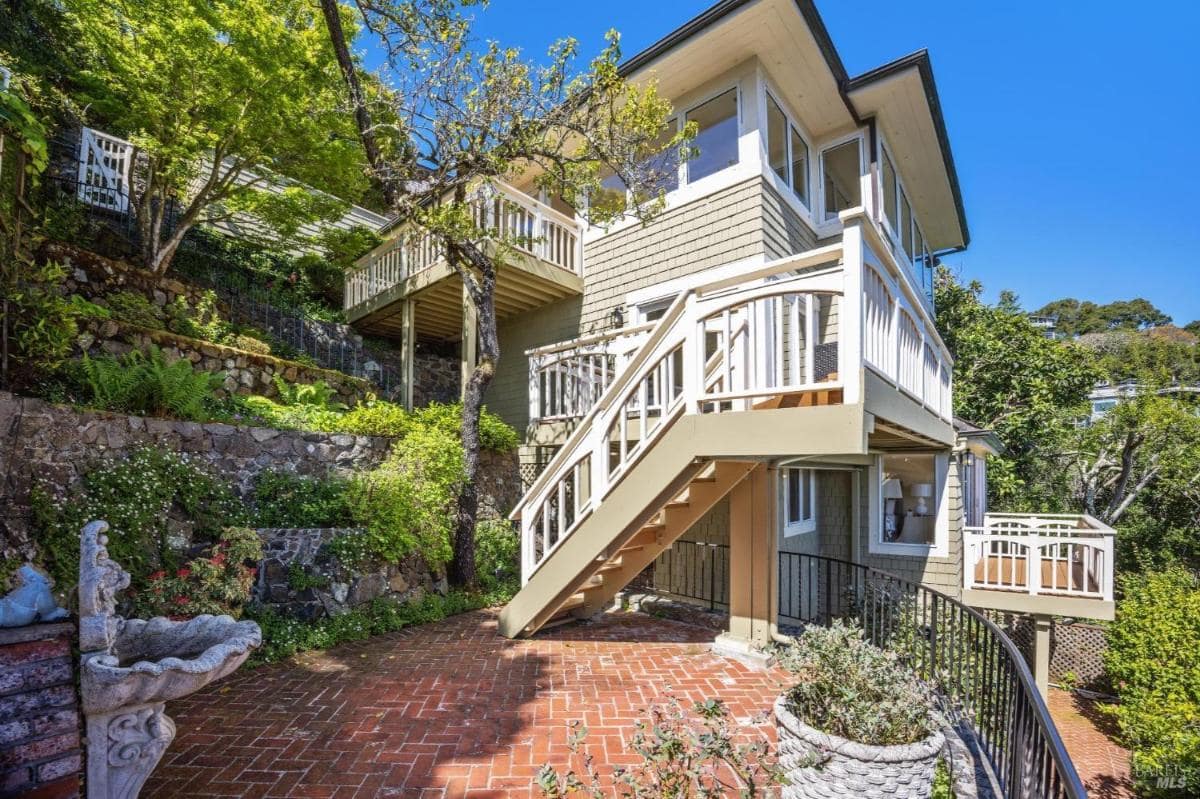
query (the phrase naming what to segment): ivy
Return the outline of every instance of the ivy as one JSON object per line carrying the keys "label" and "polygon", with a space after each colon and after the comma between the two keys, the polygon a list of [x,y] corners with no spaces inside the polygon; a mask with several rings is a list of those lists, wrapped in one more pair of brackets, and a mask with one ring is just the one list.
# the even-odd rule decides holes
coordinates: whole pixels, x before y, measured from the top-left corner
{"label": "ivy", "polygon": [[307,477],[280,470],[263,470],[254,479],[255,521],[258,526],[266,528],[334,528],[347,527],[353,524],[347,497],[348,480],[335,476],[321,477]]}

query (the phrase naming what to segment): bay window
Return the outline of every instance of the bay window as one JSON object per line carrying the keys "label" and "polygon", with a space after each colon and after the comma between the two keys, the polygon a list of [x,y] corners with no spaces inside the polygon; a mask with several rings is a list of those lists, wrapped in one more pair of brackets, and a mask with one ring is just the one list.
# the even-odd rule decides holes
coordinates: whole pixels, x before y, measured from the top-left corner
{"label": "bay window", "polygon": [[821,155],[821,160],[823,195],[823,220],[836,220],[841,211],[861,205],[861,184],[860,179],[862,171],[860,139],[856,138],[824,150]]}
{"label": "bay window", "polygon": [[698,152],[687,162],[687,178],[689,182],[694,182],[738,163],[738,90],[733,88],[693,108],[686,113],[685,121],[697,123],[697,134],[691,145]]}

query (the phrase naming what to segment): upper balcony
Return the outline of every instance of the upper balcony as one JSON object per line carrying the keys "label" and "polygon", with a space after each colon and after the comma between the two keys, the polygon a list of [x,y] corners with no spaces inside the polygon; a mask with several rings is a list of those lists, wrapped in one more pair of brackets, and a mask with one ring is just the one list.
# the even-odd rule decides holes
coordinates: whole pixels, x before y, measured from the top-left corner
{"label": "upper balcony", "polygon": [[[868,411],[894,423],[892,428],[940,444],[952,444],[951,359],[933,325],[926,298],[912,281],[906,264],[896,258],[877,223],[859,208],[843,212],[844,233],[838,242],[717,280],[700,273],[689,291],[722,305],[723,311],[701,321],[702,327],[691,334],[706,363],[705,385],[697,389],[698,406],[790,407],[834,403],[864,403]],[[657,327],[650,323],[529,350],[528,394],[532,441],[543,444],[558,444],[621,376]],[[673,387],[663,378],[647,382],[647,396],[636,398],[629,413],[659,414]],[[809,274],[833,282],[837,290],[805,291]],[[795,281],[797,289],[784,290]]]}
{"label": "upper balcony", "polygon": [[[360,260],[345,276],[344,309],[348,321],[367,333],[399,335],[405,325],[405,301],[413,301],[412,325],[417,334],[452,339],[459,337],[464,320],[461,279],[445,258],[441,243],[428,232],[402,228]],[[583,291],[582,225],[574,218],[506,184],[496,183],[496,196],[475,203],[481,227],[495,231],[495,237],[511,243],[514,254],[498,272],[495,299],[498,318],[503,319]]]}
{"label": "upper balcony", "polygon": [[1016,612],[1031,612],[1105,619],[1113,618],[1114,560],[1115,530],[1088,515],[1040,514],[986,514],[982,527],[966,527],[964,534],[964,601],[974,606]]}

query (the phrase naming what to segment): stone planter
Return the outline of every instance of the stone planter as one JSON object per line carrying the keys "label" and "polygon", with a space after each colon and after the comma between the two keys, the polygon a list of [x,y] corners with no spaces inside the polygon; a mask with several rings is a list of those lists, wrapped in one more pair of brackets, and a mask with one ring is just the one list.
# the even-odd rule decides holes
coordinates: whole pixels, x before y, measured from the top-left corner
{"label": "stone planter", "polygon": [[782,791],[783,799],[846,799],[850,797],[887,797],[891,799],[927,799],[931,794],[936,763],[945,745],[945,735],[940,731],[914,744],[887,746],[866,745],[824,733],[804,723],[786,708],[786,696],[780,696],[775,704],[779,764],[788,780]]}

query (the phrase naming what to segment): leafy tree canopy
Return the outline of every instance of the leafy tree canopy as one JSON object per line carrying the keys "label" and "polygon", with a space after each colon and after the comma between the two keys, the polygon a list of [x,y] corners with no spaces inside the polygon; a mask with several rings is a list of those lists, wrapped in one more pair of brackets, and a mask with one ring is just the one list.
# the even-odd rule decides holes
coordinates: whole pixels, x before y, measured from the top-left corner
{"label": "leafy tree canopy", "polygon": [[961,284],[947,269],[940,270],[934,287],[938,329],[955,360],[954,387],[955,414],[996,432],[1008,451],[988,468],[994,506],[998,509],[1021,510],[1061,506],[1062,495],[1044,482],[1043,470],[1077,420],[1087,415],[1086,399],[1098,376],[1090,351],[1065,342],[1047,339],[1011,301],[994,307],[981,301],[982,286],[977,281]]}
{"label": "leafy tree canopy", "polygon": [[1104,379],[1112,383],[1134,380],[1148,387],[1158,387],[1179,384],[1191,385],[1200,382],[1200,338],[1180,328],[1166,325],[1139,331],[1126,330],[1101,333],[1090,333],[1079,337],[1078,344],[1096,353],[1100,371]]}
{"label": "leafy tree canopy", "polygon": [[[342,211],[327,199],[292,187],[279,193],[261,190],[278,176],[286,176],[342,197],[355,198],[366,186],[361,152],[351,123],[341,109],[340,77],[317,9],[300,0],[100,0],[63,0],[67,21],[89,57],[82,63],[80,100],[113,132],[128,137],[145,159],[133,203],[141,232],[144,266],[164,272],[185,232],[202,219],[217,220],[247,211],[285,231],[302,219],[326,218]],[[165,218],[170,208],[178,208],[178,224],[172,227]]]}
{"label": "leafy tree canopy", "polygon": [[1057,330],[1068,336],[1072,336],[1116,330],[1137,330],[1169,324],[1173,319],[1144,298],[1117,301],[1105,304],[1071,298],[1064,298],[1046,304],[1034,313],[1057,317]]}

